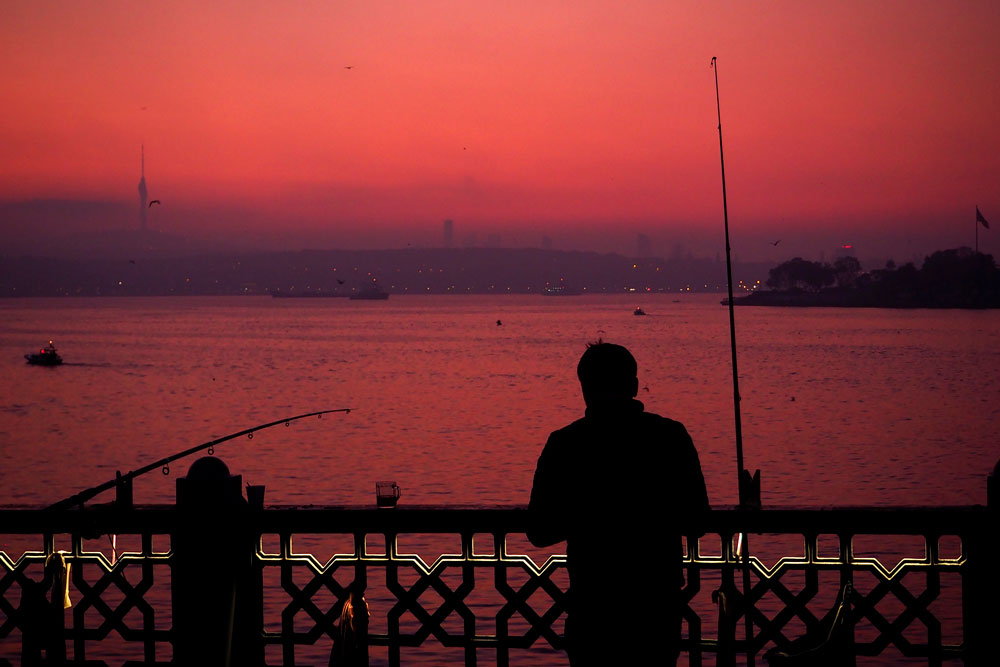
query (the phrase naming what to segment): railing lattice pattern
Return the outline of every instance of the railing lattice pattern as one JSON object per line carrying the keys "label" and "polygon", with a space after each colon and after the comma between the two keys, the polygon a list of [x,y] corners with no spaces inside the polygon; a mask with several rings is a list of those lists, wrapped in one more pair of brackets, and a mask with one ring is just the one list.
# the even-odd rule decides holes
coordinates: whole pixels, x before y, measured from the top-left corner
{"label": "railing lattice pattern", "polygon": [[[351,508],[276,508],[240,516],[249,530],[264,537],[250,557],[252,577],[262,602],[259,629],[262,665],[325,664],[350,587],[364,590],[373,611],[367,638],[373,664],[412,664],[439,650],[448,663],[514,665],[529,653],[535,663],[566,664],[562,651],[568,580],[565,556],[519,548],[529,518],[523,507],[498,508],[425,508],[382,510]],[[824,616],[846,582],[853,584],[841,636],[849,638],[854,656],[904,656],[934,665],[966,655],[967,597],[976,591],[968,544],[980,544],[988,516],[984,508],[936,508],[928,509],[763,510],[753,513],[717,509],[706,519],[701,540],[685,540],[683,601],[683,654],[690,665],[723,664],[749,652],[759,658],[771,648],[792,646],[806,633],[823,633]],[[93,516],[81,511],[0,510],[0,535],[6,538],[0,554],[0,665],[16,665],[32,651],[59,651],[37,631],[40,598],[48,612],[45,628],[59,627],[65,657],[94,664],[170,664],[177,637],[171,619],[171,564],[176,554],[165,547],[179,520],[173,508],[159,507]],[[459,550],[430,559],[400,551],[397,538],[401,534],[457,539]],[[53,614],[51,602],[59,574],[46,567],[46,558],[56,550],[57,537],[69,564],[71,609]],[[887,557],[854,553],[859,535],[891,547],[897,538],[921,542],[923,554],[889,552]],[[752,586],[744,599],[736,537],[740,529],[750,530]],[[329,538],[354,545],[322,562],[313,552],[296,553],[296,545]],[[103,535],[121,531],[141,546],[112,555]],[[651,557],[622,550],[608,560],[609,573]],[[764,553],[772,535],[801,543],[801,547],[771,556]],[[754,630],[749,642],[744,638],[742,610],[749,608]],[[36,547],[20,551],[6,543],[36,539]],[[942,556],[941,537],[950,536],[956,547]],[[829,554],[820,549],[819,539],[837,545]],[[205,567],[223,567],[207,553]],[[268,537],[279,547],[267,549]]]}

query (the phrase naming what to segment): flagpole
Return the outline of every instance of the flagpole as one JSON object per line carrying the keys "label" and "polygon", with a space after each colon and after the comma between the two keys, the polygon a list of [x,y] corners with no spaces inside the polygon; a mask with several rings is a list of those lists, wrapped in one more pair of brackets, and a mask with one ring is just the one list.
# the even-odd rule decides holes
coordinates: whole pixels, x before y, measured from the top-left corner
{"label": "flagpole", "polygon": [[[734,300],[730,240],[729,235],[728,216],[721,121],[721,106],[719,92],[717,58],[713,56],[711,62],[714,71],[717,102],[718,130],[720,147],[720,159],[722,183],[728,295],[734,406],[737,465],[738,494],[740,507],[750,506],[751,496],[750,488],[744,488],[744,466],[739,388],[738,384],[737,353],[735,331]],[[753,631],[749,600],[750,584],[749,544],[746,532],[741,531],[739,538],[743,553],[743,563],[742,574],[747,666],[754,667],[754,655],[751,650],[751,642]],[[748,473],[746,482],[750,483]]]}

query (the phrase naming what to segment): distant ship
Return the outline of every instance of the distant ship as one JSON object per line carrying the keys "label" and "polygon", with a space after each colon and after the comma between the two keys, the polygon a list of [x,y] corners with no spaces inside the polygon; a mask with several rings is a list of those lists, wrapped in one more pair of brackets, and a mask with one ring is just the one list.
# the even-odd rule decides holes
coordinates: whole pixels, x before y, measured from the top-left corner
{"label": "distant ship", "polygon": [[580,292],[559,284],[558,286],[546,286],[541,293],[544,296],[571,296],[580,294]]}
{"label": "distant ship", "polygon": [[633,315],[638,316],[644,316],[648,314],[641,308],[642,307],[637,306],[633,311]]}
{"label": "distant ship", "polygon": [[350,295],[349,300],[386,300],[389,298],[389,294],[377,286],[370,286]]}
{"label": "distant ship", "polygon": [[345,294],[326,292],[314,292],[310,291],[306,292],[285,292],[278,291],[270,293],[273,298],[333,298],[338,297],[343,298],[348,296]]}
{"label": "distant ship", "polygon": [[38,353],[32,353],[24,355],[28,364],[35,365],[50,366],[54,366],[62,364],[63,360],[58,354],[52,340],[50,340],[48,346],[40,349]]}

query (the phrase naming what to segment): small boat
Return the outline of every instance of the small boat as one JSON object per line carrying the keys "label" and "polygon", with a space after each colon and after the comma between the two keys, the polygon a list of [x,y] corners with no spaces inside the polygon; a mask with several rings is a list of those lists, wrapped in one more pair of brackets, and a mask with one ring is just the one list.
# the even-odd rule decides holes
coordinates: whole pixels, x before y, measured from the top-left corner
{"label": "small boat", "polygon": [[644,316],[648,314],[641,308],[642,307],[637,306],[633,312],[633,315],[638,316]]}
{"label": "small boat", "polygon": [[48,346],[40,349],[38,353],[33,353],[24,355],[28,364],[35,365],[50,366],[54,366],[62,364],[63,360],[58,354],[52,340],[50,340]]}
{"label": "small boat", "polygon": [[349,296],[349,300],[387,300],[389,297],[389,293],[384,291],[375,285],[371,287],[365,288]]}

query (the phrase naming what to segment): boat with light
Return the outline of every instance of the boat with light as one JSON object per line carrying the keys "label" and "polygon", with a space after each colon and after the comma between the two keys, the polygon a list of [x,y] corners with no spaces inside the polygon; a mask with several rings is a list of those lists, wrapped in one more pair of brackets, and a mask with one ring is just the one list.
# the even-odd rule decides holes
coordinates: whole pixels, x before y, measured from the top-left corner
{"label": "boat with light", "polygon": [[62,364],[63,360],[57,352],[51,339],[45,348],[41,348],[37,353],[30,353],[24,355],[28,364],[46,366],[54,366]]}

